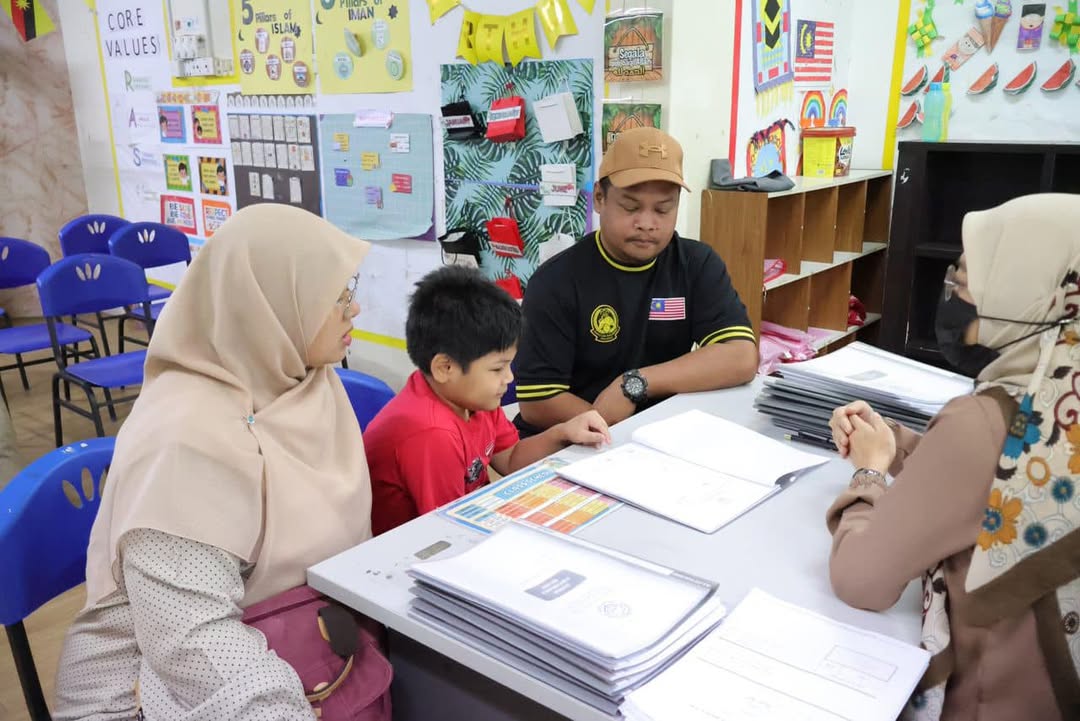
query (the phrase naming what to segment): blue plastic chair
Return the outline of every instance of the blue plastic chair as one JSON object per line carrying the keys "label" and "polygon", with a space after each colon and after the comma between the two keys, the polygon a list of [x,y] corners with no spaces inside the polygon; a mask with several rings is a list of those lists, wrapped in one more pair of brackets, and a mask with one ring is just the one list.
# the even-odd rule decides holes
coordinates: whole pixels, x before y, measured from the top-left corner
{"label": "blue plastic chair", "polygon": [[[2,371],[18,369],[24,390],[29,390],[30,386],[25,370],[26,366],[53,362],[52,356],[25,362],[22,355],[26,353],[53,349],[47,324],[43,323],[13,327],[5,313],[6,328],[0,328],[0,354],[15,355],[16,363],[0,367],[0,396],[7,402],[6,392],[2,379]],[[0,237],[0,289],[5,289],[33,285],[41,272],[50,265],[49,253],[36,244],[16,238]],[[79,345],[87,341],[91,345],[90,357],[98,357],[97,342],[89,331],[60,322],[57,326],[57,334],[62,353],[80,353]]]}
{"label": "blue plastic chair", "polygon": [[[58,233],[62,256],[67,257],[89,253],[109,254],[108,240],[115,231],[130,222],[120,217],[107,214],[89,214],[74,218],[63,226]],[[95,313],[96,323],[78,319],[73,316],[71,320],[73,324],[78,323],[98,329],[101,333],[102,347],[106,356],[111,354],[105,327],[105,319],[101,312]]]}
{"label": "blue plastic chair", "polygon": [[[87,254],[62,259],[41,273],[37,280],[42,309],[47,322],[59,370],[53,377],[52,390],[56,446],[63,444],[61,408],[65,408],[94,422],[98,437],[105,435],[100,406],[95,389],[102,389],[111,419],[116,420],[115,404],[134,401],[138,394],[113,399],[110,390],[142,385],[145,350],[85,360],[70,364],[59,351],[56,330],[63,316],[91,313],[122,306],[141,306],[147,318],[152,317],[144,269],[130,261],[110,255]],[[67,390],[71,384],[79,387],[88,395],[89,411],[66,398],[60,398],[60,383]],[[147,323],[148,334],[152,333],[153,320]]]}
{"label": "blue plastic chair", "polygon": [[386,383],[375,377],[355,370],[340,368],[334,368],[343,384],[362,431],[364,431],[374,417],[395,395],[393,390]]}
{"label": "blue plastic chair", "polygon": [[78,443],[52,451],[25,467],[0,493],[0,568],[4,568],[3,581],[0,585],[0,621],[8,637],[27,707],[32,721],[48,721],[50,716],[37,673],[23,621],[46,602],[84,582],[88,538],[99,507],[106,472],[111,462],[114,446],[114,438],[99,438]]}
{"label": "blue plastic chair", "polygon": [[[123,225],[109,238],[108,245],[110,254],[132,261],[145,269],[149,269],[181,263],[191,265],[190,241],[187,235],[173,227],[155,222],[137,222]],[[140,338],[127,337],[124,332],[125,320],[146,321],[138,308],[129,310],[119,321],[119,352],[123,354],[125,339],[141,345],[147,344]],[[148,284],[150,301],[155,304],[168,298],[171,294],[170,290],[154,284]],[[155,305],[151,316],[154,321],[160,312],[161,306]]]}

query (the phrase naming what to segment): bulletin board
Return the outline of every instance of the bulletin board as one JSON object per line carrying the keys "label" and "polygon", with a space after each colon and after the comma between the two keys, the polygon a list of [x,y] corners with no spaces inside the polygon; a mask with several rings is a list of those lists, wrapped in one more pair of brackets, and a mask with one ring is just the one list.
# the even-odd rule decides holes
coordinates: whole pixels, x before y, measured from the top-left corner
{"label": "bulletin board", "polygon": [[229,113],[228,120],[231,140],[232,156],[236,179],[236,200],[238,209],[262,202],[274,202],[303,208],[315,214],[321,214],[322,197],[318,153],[318,125],[316,116],[268,113],[262,114]]}
{"label": "bulletin board", "polygon": [[[518,223],[524,244],[524,254],[521,258],[499,257],[488,247],[482,251],[481,266],[492,280],[511,272],[526,285],[536,267],[541,243],[560,231],[576,237],[584,232],[588,222],[589,196],[594,169],[594,133],[588,132],[558,143],[545,143],[531,108],[536,101],[557,93],[571,91],[584,128],[593,128],[594,101],[592,60],[566,60],[524,63],[513,69],[489,63],[474,66],[458,64],[442,65],[442,102],[446,104],[466,99],[474,110],[485,114],[495,100],[508,94],[507,87],[511,85],[513,94],[526,99],[526,126],[524,139],[514,142],[498,143],[482,138],[459,141],[443,138],[443,162],[446,173],[446,227],[472,229],[486,237],[486,221],[507,214]],[[567,208],[544,205],[538,181],[543,164],[574,164],[578,191],[575,203]]]}
{"label": "bulletin board", "polygon": [[356,116],[352,114],[323,115],[320,122],[321,154],[324,160],[322,185],[326,218],[342,229],[368,240],[377,241],[425,236],[433,228],[434,184],[432,117],[426,114],[393,114],[389,127],[356,127]]}
{"label": "bulletin board", "polygon": [[849,96],[853,41],[852,12],[854,0],[736,0],[736,15],[740,28],[736,33],[730,156],[735,176],[763,175],[775,169],[793,177],[799,172],[800,130],[805,116],[825,125],[858,125],[858,98]]}
{"label": "bulletin board", "polygon": [[[930,80],[945,68],[947,52],[971,29],[998,35],[991,50],[989,38],[956,69],[948,68],[953,106],[948,128],[950,140],[979,141],[1050,141],[1055,138],[1080,137],[1080,94],[1076,86],[1075,66],[1080,62],[1080,54],[1070,51],[1069,45],[1052,39],[1055,15],[1070,8],[1070,1],[1031,3],[1014,1],[1004,4],[1011,10],[1007,17],[992,18],[985,27],[976,16],[974,2],[957,5],[939,0],[930,7],[930,17],[938,32],[921,53],[913,38],[908,36],[902,48],[904,68],[900,90],[915,90],[899,97],[898,116],[889,120],[897,125],[915,104],[918,113]],[[1036,69],[1029,85],[1017,94],[1006,93],[1006,87],[1033,63]],[[896,128],[897,140],[920,140],[922,127],[917,119],[905,128]],[[909,27],[913,27],[927,8],[926,2],[912,1]],[[928,80],[916,89],[921,75]],[[1080,33],[1080,16],[1074,28]]]}
{"label": "bulletin board", "polygon": [[[530,224],[528,234],[583,231],[598,142],[592,122],[598,115],[602,44],[604,5],[586,0],[468,0],[439,4],[439,13],[431,13],[426,2],[358,0],[344,4],[322,0],[232,0],[207,3],[206,17],[198,15],[201,4],[155,0],[88,0],[64,11],[65,22],[78,24],[85,5],[87,25],[96,25],[120,213],[133,220],[166,220],[186,230],[194,253],[239,206],[269,201],[266,181],[269,177],[274,201],[300,205],[384,246],[367,280],[370,297],[357,321],[365,339],[402,347],[404,308],[417,275],[443,263],[433,238],[447,230],[446,195],[457,197],[457,187],[444,176],[443,131],[437,122],[442,102],[442,64],[474,67],[459,55],[462,28],[472,18],[485,19],[484,28],[503,28],[517,52],[532,53],[518,68],[527,68],[535,59],[588,61],[576,74],[591,75],[588,95],[574,98],[588,124],[575,154],[581,200],[559,214],[573,217],[570,223],[544,207]],[[332,183],[332,134],[324,134],[322,125],[334,116],[351,116],[366,110],[390,111],[405,124],[425,117],[428,136],[410,132],[409,171],[394,171],[384,178],[383,211],[399,200],[415,211],[411,226],[384,230],[361,212],[350,213],[340,201],[354,196]],[[208,21],[214,50],[210,72],[182,59],[174,41],[180,28],[199,28]],[[279,141],[273,119],[268,133],[263,132],[262,116],[304,119],[310,128],[310,141]],[[184,182],[168,184],[167,156],[186,156],[190,190]],[[514,202],[523,215],[540,200],[537,193],[515,188]],[[514,268],[526,282],[537,254],[531,248],[524,263]],[[538,42],[535,53],[519,44],[530,28]],[[387,171],[400,160],[381,153]],[[248,137],[241,137],[243,116],[248,116]],[[410,176],[411,182],[395,183],[394,174]],[[180,276],[160,274],[160,279],[174,283]],[[216,169],[223,159],[225,174],[220,180]],[[502,68],[491,61],[475,67]],[[484,269],[497,276],[501,265]],[[259,117],[259,138],[251,119]]]}

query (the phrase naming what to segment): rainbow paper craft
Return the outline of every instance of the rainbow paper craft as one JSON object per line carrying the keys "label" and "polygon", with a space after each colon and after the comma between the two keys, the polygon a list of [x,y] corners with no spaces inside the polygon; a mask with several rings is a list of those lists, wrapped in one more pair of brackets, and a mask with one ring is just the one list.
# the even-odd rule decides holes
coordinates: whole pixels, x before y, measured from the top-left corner
{"label": "rainbow paper craft", "polygon": [[848,112],[848,91],[845,89],[841,89],[834,94],[830,104],[828,125],[832,127],[842,127],[847,124]]}
{"label": "rainbow paper craft", "polygon": [[822,127],[825,123],[825,115],[826,111],[824,94],[820,91],[810,91],[805,94],[800,114],[800,127],[804,128],[817,127]]}

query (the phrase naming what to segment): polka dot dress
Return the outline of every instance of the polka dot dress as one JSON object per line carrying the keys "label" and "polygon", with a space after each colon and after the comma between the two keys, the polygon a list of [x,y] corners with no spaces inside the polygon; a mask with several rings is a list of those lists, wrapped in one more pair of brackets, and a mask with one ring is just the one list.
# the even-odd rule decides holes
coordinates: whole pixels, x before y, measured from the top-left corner
{"label": "polka dot dress", "polygon": [[121,542],[122,572],[119,590],[78,616],[66,638],[58,675],[54,720],[106,721],[135,719],[139,705],[146,721],[290,721],[315,719],[296,672],[267,648],[263,634],[243,624],[239,604],[245,593],[240,559],[218,548],[146,528],[127,532]]}

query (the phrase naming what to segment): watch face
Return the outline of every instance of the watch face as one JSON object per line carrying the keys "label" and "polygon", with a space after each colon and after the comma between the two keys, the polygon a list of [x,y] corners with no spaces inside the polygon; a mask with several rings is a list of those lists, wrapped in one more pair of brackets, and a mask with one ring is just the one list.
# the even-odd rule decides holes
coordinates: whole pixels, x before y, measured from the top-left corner
{"label": "watch face", "polygon": [[644,383],[639,377],[629,377],[624,382],[624,386],[627,393],[632,396],[640,396],[644,391]]}

